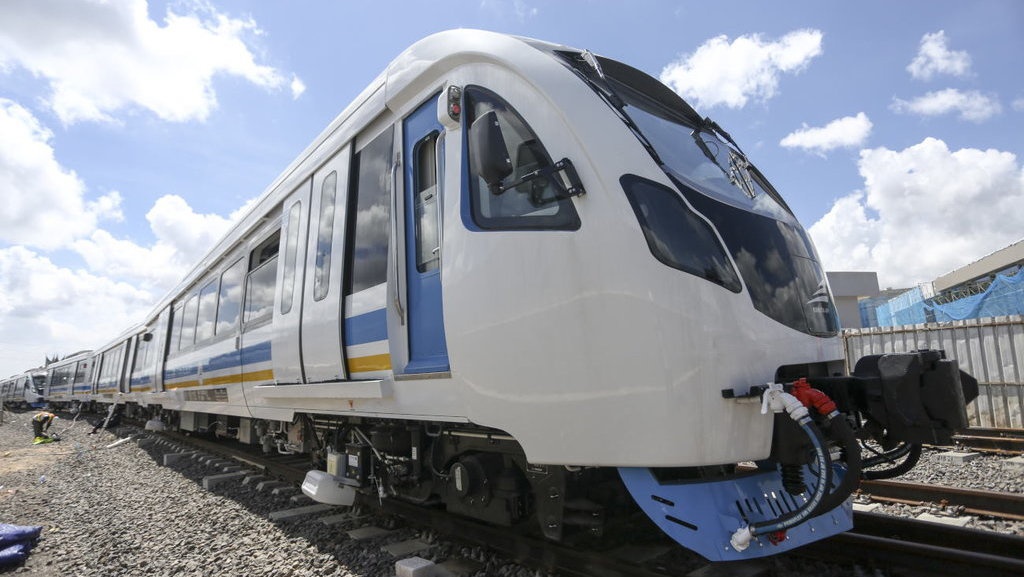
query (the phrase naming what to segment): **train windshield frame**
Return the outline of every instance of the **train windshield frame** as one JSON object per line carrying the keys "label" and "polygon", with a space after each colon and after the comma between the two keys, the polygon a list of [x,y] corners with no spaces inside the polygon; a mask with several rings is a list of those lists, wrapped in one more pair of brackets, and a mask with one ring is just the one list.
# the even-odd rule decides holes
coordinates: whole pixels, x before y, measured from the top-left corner
{"label": "train windshield frame", "polygon": [[703,127],[695,127],[671,114],[655,102],[614,79],[610,80],[624,100],[624,111],[656,154],[665,170],[695,190],[723,203],[791,224],[797,224],[796,218],[782,199],[747,158],[739,148],[726,141],[713,130]]}
{"label": "train windshield frame", "polygon": [[839,332],[838,315],[823,272],[809,237],[779,194],[743,153],[728,134],[710,119],[702,117],[672,90],[643,72],[619,62],[591,54],[556,51],[555,55],[561,59],[609,105],[645,147],[690,205],[712,223],[718,231],[743,279],[755,309],[790,328],[815,336],[832,337]]}

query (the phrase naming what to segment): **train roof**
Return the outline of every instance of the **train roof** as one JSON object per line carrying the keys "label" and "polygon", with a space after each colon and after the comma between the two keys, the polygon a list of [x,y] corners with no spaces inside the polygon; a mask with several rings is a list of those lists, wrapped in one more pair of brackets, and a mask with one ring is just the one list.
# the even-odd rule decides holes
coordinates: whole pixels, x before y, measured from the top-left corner
{"label": "train roof", "polygon": [[46,366],[45,369],[49,369],[67,364],[71,362],[76,362],[84,358],[87,358],[92,355],[93,351],[91,350],[82,350],[66,356],[65,357]]}
{"label": "train roof", "polygon": [[187,291],[252,232],[269,221],[272,210],[303,181],[307,178],[337,150],[370,123],[389,112],[390,104],[424,88],[445,70],[470,62],[490,62],[514,68],[521,68],[524,55],[557,50],[576,50],[569,47],[526,38],[479,30],[460,29],[436,33],[417,42],[398,55],[320,134],[263,192],[249,210],[206,254],[180,282],[160,300],[145,318],[143,323],[125,331],[110,343],[121,340],[140,330],[141,326],[149,323],[182,292]]}

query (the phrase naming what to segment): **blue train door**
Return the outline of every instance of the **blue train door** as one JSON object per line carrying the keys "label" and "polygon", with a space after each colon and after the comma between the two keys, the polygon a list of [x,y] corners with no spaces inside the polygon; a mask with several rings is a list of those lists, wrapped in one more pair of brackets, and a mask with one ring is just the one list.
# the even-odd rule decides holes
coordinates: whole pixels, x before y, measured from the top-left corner
{"label": "blue train door", "polygon": [[436,117],[436,98],[427,101],[404,121],[403,131],[404,183],[406,277],[407,281],[409,362],[404,373],[448,372],[449,368],[443,320],[441,280],[440,276],[441,252],[440,194],[443,129]]}

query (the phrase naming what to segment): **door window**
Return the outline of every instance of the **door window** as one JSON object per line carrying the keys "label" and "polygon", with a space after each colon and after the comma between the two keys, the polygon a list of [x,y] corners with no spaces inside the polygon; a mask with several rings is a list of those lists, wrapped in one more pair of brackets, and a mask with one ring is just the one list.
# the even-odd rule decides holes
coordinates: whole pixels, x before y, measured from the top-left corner
{"label": "door window", "polygon": [[426,272],[438,268],[440,259],[440,241],[438,216],[437,157],[438,133],[433,132],[416,144],[414,156],[416,164],[414,168],[414,196],[416,265],[419,272]]}
{"label": "door window", "polygon": [[323,180],[320,202],[320,216],[318,226],[316,256],[314,278],[314,300],[319,301],[325,298],[329,292],[331,264],[337,185],[337,172],[333,171]]}
{"label": "door window", "polygon": [[285,264],[281,296],[281,314],[288,314],[292,307],[295,284],[299,235],[301,212],[301,202],[297,202],[290,207],[286,231]]}

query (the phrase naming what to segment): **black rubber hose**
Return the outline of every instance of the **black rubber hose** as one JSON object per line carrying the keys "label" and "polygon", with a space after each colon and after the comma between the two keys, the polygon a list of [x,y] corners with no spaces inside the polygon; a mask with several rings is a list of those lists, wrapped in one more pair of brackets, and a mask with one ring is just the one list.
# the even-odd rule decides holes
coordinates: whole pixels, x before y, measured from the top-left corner
{"label": "black rubber hose", "polygon": [[823,514],[841,505],[857,487],[861,478],[862,466],[859,443],[845,418],[841,416],[836,416],[829,421],[829,431],[831,435],[842,443],[847,469],[839,485],[822,500],[814,512],[814,517]]}
{"label": "black rubber hose", "polygon": [[751,524],[749,530],[751,535],[756,536],[788,529],[802,522],[813,515],[827,494],[831,486],[832,478],[831,460],[825,447],[825,443],[822,433],[809,417],[805,417],[798,423],[810,439],[814,447],[814,456],[819,472],[818,484],[805,506],[794,510],[773,520]]}
{"label": "black rubber hose", "polygon": [[888,469],[877,471],[867,471],[863,472],[862,477],[868,480],[876,480],[887,479],[903,475],[908,472],[916,466],[920,458],[923,446],[919,443],[910,444],[910,449],[906,459],[898,465]]}
{"label": "black rubber hose", "polygon": [[863,460],[863,468],[870,468],[886,462],[890,463],[905,456],[910,452],[912,445],[908,443],[901,443],[896,448],[883,453],[879,453],[874,451],[875,455]]}

